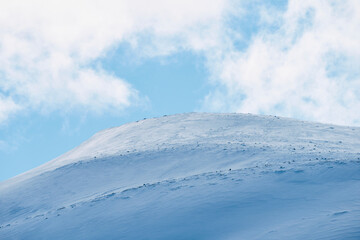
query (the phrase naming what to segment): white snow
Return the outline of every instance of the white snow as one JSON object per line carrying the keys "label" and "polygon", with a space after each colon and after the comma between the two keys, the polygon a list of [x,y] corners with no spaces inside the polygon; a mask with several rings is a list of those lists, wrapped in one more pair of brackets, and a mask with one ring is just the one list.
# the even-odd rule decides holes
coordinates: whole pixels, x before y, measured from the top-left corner
{"label": "white snow", "polygon": [[39,167],[0,183],[0,239],[360,239],[360,128],[339,126],[307,122],[273,116],[259,116],[247,114],[225,114],[191,113],[144,120],[101,131],[75,149]]}

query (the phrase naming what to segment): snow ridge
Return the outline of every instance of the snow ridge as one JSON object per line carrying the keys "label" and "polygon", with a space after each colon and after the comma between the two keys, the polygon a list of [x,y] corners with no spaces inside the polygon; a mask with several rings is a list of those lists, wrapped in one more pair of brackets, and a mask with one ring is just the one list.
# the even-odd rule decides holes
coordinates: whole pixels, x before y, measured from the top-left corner
{"label": "snow ridge", "polygon": [[206,239],[358,239],[360,235],[360,128],[319,124],[272,116],[261,116],[246,114],[225,114],[191,113],[148,119],[101,131],[75,149],[35,169],[0,183],[0,239]]}

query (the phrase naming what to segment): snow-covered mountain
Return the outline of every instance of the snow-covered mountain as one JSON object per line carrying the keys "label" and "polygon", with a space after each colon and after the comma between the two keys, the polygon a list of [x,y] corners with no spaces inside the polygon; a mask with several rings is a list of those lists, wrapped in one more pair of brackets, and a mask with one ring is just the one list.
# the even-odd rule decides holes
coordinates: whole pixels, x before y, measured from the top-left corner
{"label": "snow-covered mountain", "polygon": [[0,183],[0,239],[360,239],[360,128],[311,123],[273,116],[259,116],[247,114],[223,114],[189,113],[144,120],[101,131],[75,149],[39,167]]}

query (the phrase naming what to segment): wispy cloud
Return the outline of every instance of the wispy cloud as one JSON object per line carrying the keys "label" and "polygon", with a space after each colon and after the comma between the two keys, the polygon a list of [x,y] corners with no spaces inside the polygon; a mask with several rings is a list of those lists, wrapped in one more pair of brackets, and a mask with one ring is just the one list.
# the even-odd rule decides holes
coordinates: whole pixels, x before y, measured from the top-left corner
{"label": "wispy cloud", "polygon": [[179,50],[188,49],[199,51],[218,44],[216,34],[225,5],[224,1],[209,1],[202,0],[194,2],[189,0],[169,1],[162,0],[150,1],[129,0],[115,1],[46,1],[41,0],[29,1],[2,1],[0,8],[0,92],[2,96],[0,104],[0,122],[20,109],[30,109],[44,111],[60,110],[64,111],[79,107],[98,112],[109,110],[120,110],[137,102],[140,94],[125,80],[106,72],[99,66],[93,67],[91,63],[104,56],[122,42],[129,42],[135,53],[144,57],[150,57],[170,54]]}
{"label": "wispy cloud", "polygon": [[5,121],[9,118],[7,117],[12,114],[21,109],[21,106],[20,106],[13,101],[10,97],[5,97],[0,95],[0,123]]}
{"label": "wispy cloud", "polygon": [[127,80],[107,72],[99,65],[93,63],[104,57],[122,43],[130,44],[134,57],[147,58],[170,55],[180,51],[192,51],[205,56],[214,88],[204,100],[204,110],[229,111],[274,114],[342,124],[360,124],[360,31],[360,3],[356,0],[347,0],[339,2],[329,0],[311,1],[301,1],[291,0],[279,6],[260,1],[248,2],[244,1],[218,0],[213,1],[201,0],[196,1],[184,0],[169,1],[163,0],[147,1],[143,0],[99,1],[15,1],[1,2],[0,14],[0,123],[20,110],[52,111],[57,110],[66,111],[81,108],[96,112],[120,110],[138,103],[141,95]]}
{"label": "wispy cloud", "polygon": [[206,108],[218,111],[228,111],[276,114],[313,120],[343,124],[360,124],[360,59],[360,2],[348,0],[339,2],[333,1],[302,1],[290,0],[284,11],[273,11],[262,8],[261,15],[257,23],[260,30],[252,38],[248,46],[244,49],[238,50],[234,48],[211,62],[210,66],[214,66],[213,77],[217,84],[217,88],[206,97],[205,102]]}

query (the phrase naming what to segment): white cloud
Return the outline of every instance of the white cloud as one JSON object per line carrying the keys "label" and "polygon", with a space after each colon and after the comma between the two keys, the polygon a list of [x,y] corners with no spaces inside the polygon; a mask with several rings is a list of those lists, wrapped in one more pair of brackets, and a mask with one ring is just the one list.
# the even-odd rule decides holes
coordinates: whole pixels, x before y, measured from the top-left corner
{"label": "white cloud", "polygon": [[[186,49],[202,51],[219,44],[217,34],[220,27],[222,14],[225,8],[225,1],[207,1],[203,0],[195,1],[185,0],[169,1],[163,0],[147,1],[143,0],[99,1],[80,1],[15,0],[0,2],[0,91],[11,100],[3,101],[0,110],[0,121],[4,120],[18,109],[38,109],[42,111],[63,110],[68,110],[79,107],[100,112],[113,109],[117,110],[134,104],[138,98],[138,92],[126,81],[110,74],[98,67],[91,67],[92,62],[102,57],[122,42],[128,42],[134,47],[134,52],[145,57],[170,54],[175,51]],[[213,36],[208,39],[204,36]]]}
{"label": "white cloud", "polygon": [[[217,89],[208,95],[205,100],[205,107],[218,111],[230,111],[275,114],[319,121],[343,124],[360,124],[360,30],[360,2],[355,0],[337,1],[304,1],[290,0],[286,9],[283,13],[276,11],[262,11],[261,23],[264,27],[255,36],[248,47],[243,51],[233,49],[210,63],[213,68],[213,78],[222,89]],[[270,30],[269,26],[273,28],[273,21],[277,24],[275,29]]]}
{"label": "white cloud", "polygon": [[[21,107],[14,102],[11,98],[7,98],[3,96],[0,95],[0,124],[8,119],[8,116],[21,109]],[[1,139],[0,141],[0,146],[1,144]]]}
{"label": "white cloud", "polygon": [[[256,1],[249,4],[244,1],[220,0],[172,0],[137,0],[77,1],[13,0],[0,2],[0,95],[0,123],[19,110],[64,111],[80,108],[97,112],[120,110],[138,103],[140,94],[129,84],[128,80],[112,75],[93,63],[102,58],[122,43],[129,43],[135,56],[149,58],[187,50],[203,54],[208,60],[207,66],[211,74],[211,80],[215,83],[213,91],[205,98],[204,105],[205,110],[248,112],[283,115],[306,119],[344,124],[360,124],[360,40],[360,4],[357,0],[333,1],[329,0],[309,1],[290,0],[285,10],[261,1]],[[261,15],[258,21],[249,20],[240,24],[232,19],[240,19],[248,13]],[[254,10],[245,8],[254,4],[259,6]],[[244,45],[235,48],[240,41]]]}

